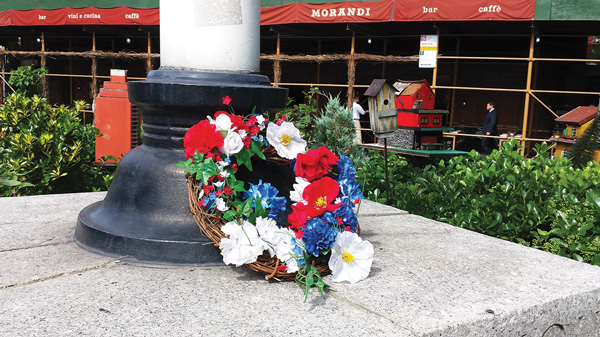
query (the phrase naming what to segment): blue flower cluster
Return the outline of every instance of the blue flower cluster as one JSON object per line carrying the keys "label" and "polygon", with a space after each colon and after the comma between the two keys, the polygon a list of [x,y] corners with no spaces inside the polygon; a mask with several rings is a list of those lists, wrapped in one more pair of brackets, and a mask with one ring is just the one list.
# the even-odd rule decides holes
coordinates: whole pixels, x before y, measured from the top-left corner
{"label": "blue flower cluster", "polygon": [[363,199],[364,197],[360,188],[360,183],[355,181],[356,170],[354,166],[348,157],[339,153],[339,160],[337,166],[337,170],[338,174],[337,181],[340,187],[340,192],[338,196],[345,204],[350,206],[354,205],[354,201],[358,199]]}
{"label": "blue flower cluster", "polygon": [[216,206],[216,202],[217,196],[214,194],[216,193],[211,193],[202,199],[202,206],[207,208],[212,212],[215,210]]}
{"label": "blue flower cluster", "polygon": [[269,183],[264,183],[260,179],[258,185],[251,184],[248,190],[244,194],[243,199],[252,198],[252,207],[256,207],[256,201],[259,200],[263,209],[269,210],[268,218],[278,219],[280,213],[285,211],[286,207],[286,198],[277,196],[279,191]]}
{"label": "blue flower cluster", "polygon": [[306,251],[313,256],[319,256],[320,252],[329,249],[333,244],[339,231],[336,227],[330,225],[326,219],[322,217],[316,217],[306,222],[306,227],[304,230],[303,242],[304,241]]}

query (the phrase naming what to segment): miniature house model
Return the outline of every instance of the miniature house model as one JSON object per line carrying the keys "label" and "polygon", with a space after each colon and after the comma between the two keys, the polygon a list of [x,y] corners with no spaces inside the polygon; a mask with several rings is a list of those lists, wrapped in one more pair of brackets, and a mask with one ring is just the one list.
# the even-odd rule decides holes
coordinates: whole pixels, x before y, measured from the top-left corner
{"label": "miniature house model", "polygon": [[371,127],[375,135],[379,138],[383,138],[392,137],[397,127],[397,111],[395,97],[396,90],[384,79],[374,79],[364,95],[368,97],[368,102]]}
{"label": "miniature house model", "polygon": [[435,101],[435,95],[426,80],[408,81],[399,80],[392,85],[397,90],[396,101],[396,105],[398,109],[419,109],[430,110],[434,109]]}
{"label": "miniature house model", "polygon": [[[557,124],[564,124],[565,127],[563,131],[562,135],[557,135],[550,139],[550,141],[556,143],[555,156],[565,156],[570,147],[575,143],[578,137],[583,134],[592,123],[594,118],[598,115],[598,107],[594,106],[580,106],[563,115],[555,120]],[[600,159],[600,151],[596,150],[594,156],[594,161],[598,162]]]}
{"label": "miniature house model", "polygon": [[377,137],[382,138],[391,137],[391,146],[408,149],[423,150],[439,149],[443,147],[443,132],[454,130],[443,126],[443,116],[448,114],[448,110],[434,110],[435,95],[425,80],[413,81],[398,81],[391,86],[385,79],[374,79],[364,95],[369,97],[369,105],[371,126]]}

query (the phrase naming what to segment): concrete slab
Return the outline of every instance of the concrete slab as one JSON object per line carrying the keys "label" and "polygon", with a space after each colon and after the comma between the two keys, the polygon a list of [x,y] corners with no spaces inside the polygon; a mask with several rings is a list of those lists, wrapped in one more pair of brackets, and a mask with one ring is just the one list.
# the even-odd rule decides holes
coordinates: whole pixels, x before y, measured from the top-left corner
{"label": "concrete slab", "polygon": [[[43,234],[34,234],[40,215],[30,216],[30,205],[38,203],[40,197],[0,198],[0,210],[11,209],[11,214],[0,223],[0,239],[7,233],[27,232],[16,237],[29,242],[17,249],[0,249],[0,258],[3,262],[0,272],[0,336],[97,335],[139,336],[151,334],[165,336],[301,335],[323,333],[334,336],[580,336],[600,336],[600,268],[588,265],[423,218],[371,202],[363,202],[360,221],[363,237],[374,244],[376,253],[370,278],[356,284],[336,283],[324,297],[312,292],[305,304],[301,289],[292,282],[265,282],[262,276],[246,269],[226,266],[150,265],[126,258],[116,260],[87,252],[67,241],[45,246]],[[104,196],[100,194],[50,195],[43,218],[50,219],[61,238],[74,227],[78,210]]]}
{"label": "concrete slab", "polygon": [[81,209],[93,202],[103,200],[107,192],[98,192],[96,193],[85,193],[61,194],[58,198],[54,195],[47,195],[13,198],[0,198],[0,243],[0,252],[8,250],[71,242],[78,214]]}

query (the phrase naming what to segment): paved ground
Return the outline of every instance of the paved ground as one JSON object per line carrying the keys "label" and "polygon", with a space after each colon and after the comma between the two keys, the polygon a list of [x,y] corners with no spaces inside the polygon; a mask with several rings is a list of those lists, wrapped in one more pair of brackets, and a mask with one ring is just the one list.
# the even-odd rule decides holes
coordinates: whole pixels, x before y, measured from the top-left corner
{"label": "paved ground", "polygon": [[600,336],[600,268],[584,264],[419,217],[372,202],[363,203],[360,217],[362,236],[375,244],[376,253],[370,278],[356,284],[336,283],[327,295],[311,294],[307,302],[303,302],[302,290],[292,282],[267,282],[259,275],[246,269],[226,266],[154,265],[140,262],[127,257],[114,258],[91,253],[77,246],[72,239],[78,213],[84,207],[103,198],[104,192],[0,199],[0,336],[241,336],[285,336],[326,334],[338,336]]}

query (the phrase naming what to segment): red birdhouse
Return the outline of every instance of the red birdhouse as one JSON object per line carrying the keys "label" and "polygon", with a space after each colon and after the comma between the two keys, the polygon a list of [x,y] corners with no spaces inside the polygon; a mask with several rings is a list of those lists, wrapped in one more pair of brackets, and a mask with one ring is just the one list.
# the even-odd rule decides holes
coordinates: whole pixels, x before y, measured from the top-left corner
{"label": "red birdhouse", "polygon": [[435,96],[432,90],[426,80],[408,81],[399,80],[392,85],[397,90],[396,103],[396,109],[405,109],[410,110],[414,109],[433,110],[435,103]]}

